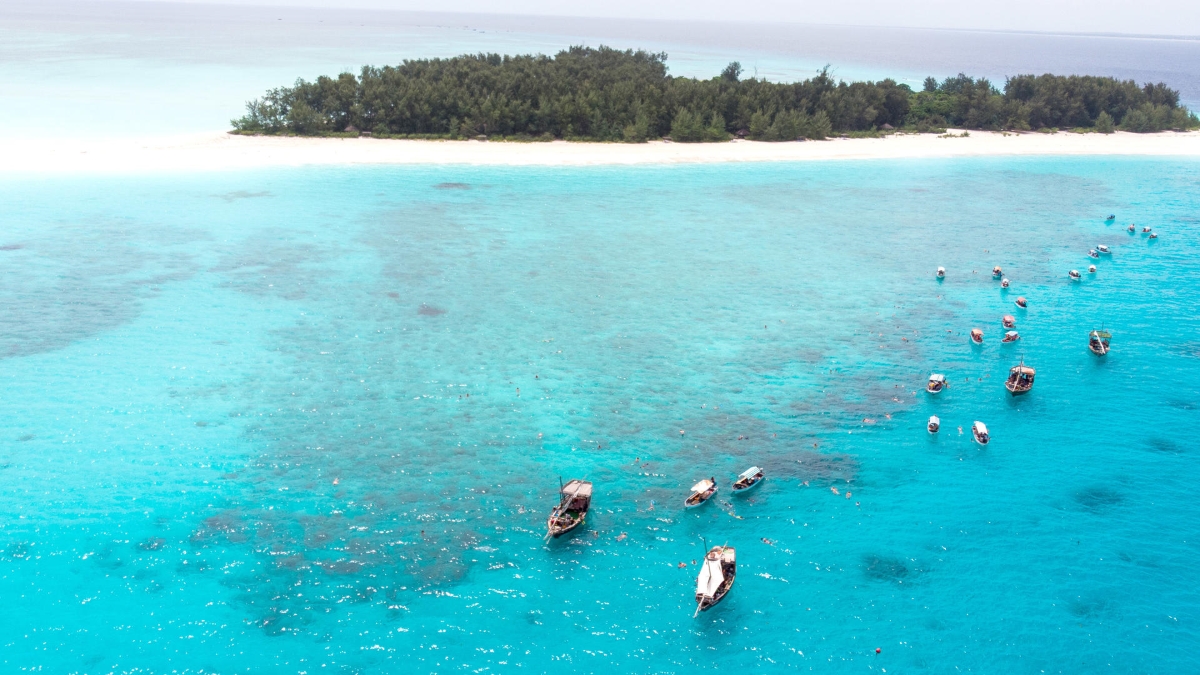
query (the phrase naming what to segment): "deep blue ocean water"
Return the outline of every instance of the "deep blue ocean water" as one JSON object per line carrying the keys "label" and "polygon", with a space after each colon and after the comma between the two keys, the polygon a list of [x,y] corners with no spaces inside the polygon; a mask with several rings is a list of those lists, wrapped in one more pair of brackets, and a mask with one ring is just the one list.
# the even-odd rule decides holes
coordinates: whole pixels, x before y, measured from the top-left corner
{"label": "deep blue ocean water", "polygon": [[[1010,158],[628,168],[334,168],[112,177],[9,177],[0,183],[0,387],[0,671],[98,673],[679,672],[715,665],[772,672],[1187,672],[1200,639],[1195,560],[1200,549],[1196,435],[1200,432],[1200,162],[1171,160]],[[740,574],[730,598],[694,620],[692,592],[704,541],[737,546]],[[595,507],[584,530],[546,545],[541,535],[561,477],[595,481]],[[1022,359],[1039,372],[1033,393],[1013,400],[1001,386],[1008,369]],[[684,512],[686,487],[711,475],[722,484],[718,502]],[[749,497],[729,495],[728,482],[751,463],[767,468],[768,481]],[[1114,333],[1112,354],[1101,360],[1086,351],[1086,331],[1103,325]],[[1097,242],[1113,248],[1079,284],[1065,277]],[[956,428],[986,421],[994,440],[983,449]],[[1022,341],[1000,346],[1001,315],[1015,314]],[[933,370],[953,382],[935,401],[920,390]],[[1006,294],[989,273],[999,263],[1013,284]],[[1124,231],[1130,221],[1156,229],[1158,240]],[[945,425],[936,437],[923,428],[930,413]],[[969,328],[985,330],[985,346],[968,344]]]}

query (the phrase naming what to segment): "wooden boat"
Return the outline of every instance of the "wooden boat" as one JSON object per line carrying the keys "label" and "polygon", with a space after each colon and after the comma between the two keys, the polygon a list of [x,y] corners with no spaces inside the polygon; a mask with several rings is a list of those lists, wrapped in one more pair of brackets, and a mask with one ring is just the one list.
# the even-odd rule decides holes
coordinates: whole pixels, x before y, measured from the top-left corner
{"label": "wooden boat", "polygon": [[1009,279],[1005,278],[1001,280],[1001,287],[1004,288],[1008,288],[1010,285]]}
{"label": "wooden boat", "polygon": [[1111,254],[1110,248],[1106,245],[1101,244],[1096,246],[1096,250],[1101,254]]}
{"label": "wooden boat", "polygon": [[1034,368],[1025,366],[1024,367],[1023,363],[1010,369],[1010,374],[1005,384],[1006,389],[1014,396],[1021,395],[1029,392],[1033,387],[1036,372]]}
{"label": "wooden boat", "polygon": [[948,385],[945,379],[944,375],[935,373],[930,375],[926,389],[927,392],[935,395],[941,393]]}
{"label": "wooden boat", "polygon": [[1127,232],[1133,233],[1137,230],[1134,224],[1130,224],[1127,228]]}
{"label": "wooden boat", "polygon": [[765,476],[763,469],[757,466],[753,466],[740,474],[733,484],[732,488],[735,493],[745,491],[757,486],[764,480]]}
{"label": "wooden boat", "polygon": [[1015,318],[1011,315],[1004,315],[1002,319],[1002,324],[1004,328],[1009,329],[1015,328]]}
{"label": "wooden boat", "polygon": [[940,418],[931,415],[927,423],[927,429],[930,434],[936,434],[940,429]]}
{"label": "wooden boat", "polygon": [[694,616],[710,608],[722,600],[728,593],[734,584],[736,573],[736,553],[734,548],[725,545],[712,547],[706,554],[698,576],[695,597],[697,604],[697,608]]}
{"label": "wooden boat", "polygon": [[1023,309],[1027,309],[1027,301],[1024,296],[1020,296],[1015,300],[1015,304],[1019,307]]}
{"label": "wooden boat", "polygon": [[939,280],[945,277],[945,271],[944,267],[937,267],[936,276]]}
{"label": "wooden boat", "polygon": [[1002,278],[1002,268],[999,266],[994,266],[992,273],[994,278]]}
{"label": "wooden boat", "polygon": [[1095,274],[1097,270],[1096,266],[1094,265],[1089,265],[1088,272],[1090,274]]}
{"label": "wooden boat", "polygon": [[973,328],[970,333],[970,337],[972,341],[976,344],[983,344],[983,334],[982,330],[977,328]]}
{"label": "wooden boat", "polygon": [[1153,232],[1149,234],[1149,239],[1157,239],[1158,237],[1157,233],[1153,233]]}
{"label": "wooden boat", "polygon": [[552,511],[547,522],[547,539],[560,536],[574,529],[584,523],[591,501],[593,486],[591,482],[572,479],[560,488],[560,502]]}
{"label": "wooden boat", "polygon": [[1094,330],[1089,333],[1088,347],[1095,355],[1103,356],[1107,354],[1110,350],[1111,333],[1104,330]]}
{"label": "wooden boat", "polygon": [[1088,256],[1092,258],[1098,258],[1099,254],[1097,250],[1096,249],[1092,249],[1088,251]]}
{"label": "wooden boat", "polygon": [[690,495],[684,502],[685,508],[692,508],[700,506],[708,500],[716,493],[718,489],[714,479],[705,479],[692,486]]}
{"label": "wooden boat", "polygon": [[1012,330],[1011,331],[1007,331],[1002,339],[1002,343],[1010,343],[1018,341],[1020,338],[1019,332]]}
{"label": "wooden boat", "polygon": [[1111,214],[1106,218],[1106,222],[1110,222],[1115,220],[1116,217],[1115,214]]}
{"label": "wooden boat", "polygon": [[1151,232],[1151,227],[1147,226],[1144,226],[1141,231],[1143,234],[1147,234]]}
{"label": "wooden boat", "polygon": [[974,421],[972,428],[972,432],[974,440],[981,445],[987,445],[990,440],[990,436],[986,427],[981,421]]}
{"label": "wooden boat", "polygon": [[1080,281],[1081,277],[1080,273],[1076,270],[1073,269],[1069,271],[1068,275],[1071,281]]}

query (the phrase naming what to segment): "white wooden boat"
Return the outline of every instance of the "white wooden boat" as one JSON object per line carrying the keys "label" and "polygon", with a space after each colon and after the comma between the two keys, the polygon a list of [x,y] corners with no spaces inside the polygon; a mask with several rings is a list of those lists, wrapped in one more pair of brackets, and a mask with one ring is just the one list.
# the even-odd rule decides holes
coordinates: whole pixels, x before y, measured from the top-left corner
{"label": "white wooden boat", "polygon": [[1068,275],[1071,281],[1080,281],[1081,277],[1080,273],[1076,270],[1073,269],[1069,271]]}
{"label": "white wooden boat", "polygon": [[1027,309],[1027,301],[1024,296],[1020,296],[1015,300],[1015,304],[1019,307],[1023,309]]}
{"label": "white wooden boat", "polygon": [[1090,274],[1095,274],[1097,270],[1096,266],[1094,265],[1089,265],[1088,272]]}
{"label": "white wooden boat", "polygon": [[981,445],[987,445],[990,441],[990,436],[986,427],[982,421],[974,421],[972,428],[972,433],[975,441]]}
{"label": "white wooden boat", "polygon": [[1004,328],[1009,329],[1015,328],[1015,318],[1011,315],[1004,315],[1002,318],[1002,324]]}
{"label": "white wooden boat", "polygon": [[992,271],[993,277],[998,279],[1002,277],[1002,268],[999,266],[994,266]]}
{"label": "white wooden boat", "polygon": [[945,271],[944,267],[937,267],[936,276],[939,280],[945,277]]}
{"label": "white wooden boat", "polygon": [[684,502],[685,508],[694,508],[703,504],[711,498],[718,490],[715,480],[710,478],[701,481],[692,486],[690,495]]}
{"label": "white wooden boat", "polygon": [[695,596],[697,606],[694,616],[710,608],[722,600],[729,592],[734,584],[736,573],[736,553],[734,548],[724,545],[714,547],[707,552],[698,575]]}
{"label": "white wooden boat", "polygon": [[930,434],[936,434],[940,429],[940,418],[936,416],[930,416],[930,417],[927,423],[927,429]]}
{"label": "white wooden boat", "polygon": [[972,341],[976,344],[982,344],[984,336],[982,330],[977,328],[973,328],[970,333],[970,337]]}
{"label": "white wooden boat", "polygon": [[935,373],[930,375],[926,389],[927,392],[935,395],[941,393],[948,385],[944,376],[944,375]]}
{"label": "white wooden boat", "polygon": [[1096,246],[1096,250],[1101,254],[1111,254],[1110,248],[1106,245],[1101,244]]}
{"label": "white wooden boat", "polygon": [[733,484],[732,488],[735,493],[746,491],[762,483],[765,477],[764,471],[759,467],[753,466],[740,474]]}
{"label": "white wooden boat", "polygon": [[1014,330],[1009,330],[1011,331],[1007,331],[1002,339],[1002,343],[1011,343],[1019,340],[1020,336],[1018,332]]}
{"label": "white wooden boat", "polygon": [[1009,279],[1005,278],[1001,280],[1001,287],[1004,288],[1008,288],[1010,285]]}

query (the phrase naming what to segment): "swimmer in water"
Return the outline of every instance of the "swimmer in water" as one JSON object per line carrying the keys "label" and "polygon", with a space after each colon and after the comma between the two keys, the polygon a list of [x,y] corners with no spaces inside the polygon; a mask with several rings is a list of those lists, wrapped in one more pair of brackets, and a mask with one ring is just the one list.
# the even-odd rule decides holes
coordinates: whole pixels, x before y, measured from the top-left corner
{"label": "swimmer in water", "polygon": [[679,562],[677,567],[682,569],[687,567],[687,564],[688,563],[680,561],[682,562]]}
{"label": "swimmer in water", "polygon": [[760,540],[765,544],[769,545],[773,545],[774,542],[765,537]]}
{"label": "swimmer in water", "polygon": [[962,435],[963,432],[961,424],[959,427],[958,425],[958,431],[959,435]]}

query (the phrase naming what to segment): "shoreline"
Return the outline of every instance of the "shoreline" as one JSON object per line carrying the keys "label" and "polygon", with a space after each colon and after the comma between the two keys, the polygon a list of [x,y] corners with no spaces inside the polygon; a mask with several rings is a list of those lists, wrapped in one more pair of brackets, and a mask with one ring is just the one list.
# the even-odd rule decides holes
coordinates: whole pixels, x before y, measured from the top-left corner
{"label": "shoreline", "polygon": [[879,138],[774,143],[738,140],[725,143],[675,143],[659,141],[641,144],[569,142],[500,142],[258,136],[245,136],[214,132],[162,137],[115,139],[11,139],[0,141],[0,173],[137,173],[167,171],[215,171],[279,167],[381,165],[565,166],[702,164],[737,162],[787,162],[849,160],[945,158],[995,156],[1119,156],[1200,157],[1200,132],[1118,133],[1109,135],[1060,132],[1055,134],[971,131],[968,137],[944,137],[932,134],[891,136]]}

